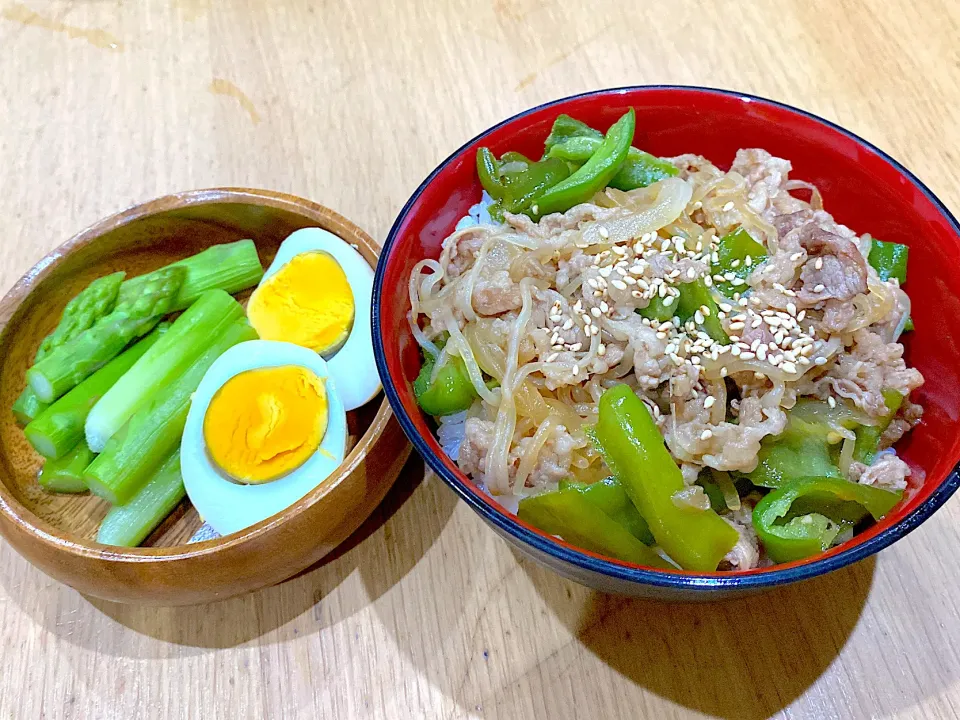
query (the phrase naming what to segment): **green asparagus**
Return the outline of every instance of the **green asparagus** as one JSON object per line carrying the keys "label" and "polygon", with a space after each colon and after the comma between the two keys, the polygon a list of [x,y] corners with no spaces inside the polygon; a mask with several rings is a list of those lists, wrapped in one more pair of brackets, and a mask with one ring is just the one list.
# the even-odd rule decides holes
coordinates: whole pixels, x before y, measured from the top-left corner
{"label": "green asparagus", "polygon": [[[118,295],[125,273],[119,272],[95,280],[68,303],[63,312],[60,322],[55,330],[43,340],[35,356],[34,363],[39,362],[56,349],[89,328],[98,320],[111,311],[116,303]],[[14,403],[13,412],[18,423],[23,427],[40,415],[47,408],[47,403],[41,402],[32,388],[28,386]]]}
{"label": "green asparagus", "polygon": [[57,401],[26,427],[24,431],[29,442],[42,455],[51,459],[58,459],[74,448],[83,439],[86,420],[90,411],[99,400],[157,341],[170,326],[162,323],[154,332],[107,364]]}
{"label": "green asparagus", "polygon": [[84,471],[93,460],[94,455],[85,442],[81,441],[69,452],[59,459],[46,461],[42,468],[38,478],[39,485],[49,491],[61,493],[75,493],[86,492],[88,488],[83,478]]}
{"label": "green asparagus", "polygon": [[[187,272],[186,277],[172,308],[173,312],[183,310],[191,306],[206,291],[219,289],[231,294],[256,286],[265,274],[253,240],[242,240],[234,243],[216,245],[196,255],[168,266],[184,268]],[[120,289],[120,300],[139,294],[142,285],[150,281],[156,272],[128,280]]]}
{"label": "green asparagus", "polygon": [[213,290],[207,292],[177,320],[161,340],[153,347],[106,393],[90,412],[86,424],[86,437],[89,445],[96,452],[102,452],[110,439],[142,408],[146,406],[154,395],[180,375],[203,353],[210,339],[218,336],[244,314],[242,306],[225,291]]}
{"label": "green asparagus", "polygon": [[186,495],[181,473],[180,454],[178,449],[133,497],[126,505],[113,507],[106,515],[97,535],[97,542],[110,545],[129,547],[135,547],[141,544],[149,535],[172,511]]}
{"label": "green asparagus", "polygon": [[149,403],[136,413],[124,427],[108,443],[102,454],[86,469],[85,478],[91,491],[115,505],[124,505],[138,492],[153,471],[177,448],[182,435],[193,394],[213,362],[228,349],[239,343],[256,338],[256,333],[244,320],[233,324],[214,339],[206,338],[206,349],[182,375],[158,392]]}
{"label": "green asparagus", "polygon": [[35,419],[47,409],[49,405],[41,402],[32,388],[28,385],[15,402],[12,409],[16,422],[22,427],[24,427]]}
{"label": "green asparagus", "polygon": [[187,271],[181,268],[172,268],[157,274],[153,281],[144,285],[141,292],[134,298],[128,298],[116,305],[112,312],[65,344],[57,348],[28,371],[27,380],[42,402],[50,403],[69,391],[119,354],[132,340],[149,332],[170,309]]}
{"label": "green asparagus", "polygon": [[94,325],[97,320],[111,312],[116,303],[126,273],[118,272],[95,280],[84,290],[71,300],[66,306],[59,324],[55,330],[43,340],[38,351],[36,361],[40,361],[58,347],[75,338],[81,333]]}

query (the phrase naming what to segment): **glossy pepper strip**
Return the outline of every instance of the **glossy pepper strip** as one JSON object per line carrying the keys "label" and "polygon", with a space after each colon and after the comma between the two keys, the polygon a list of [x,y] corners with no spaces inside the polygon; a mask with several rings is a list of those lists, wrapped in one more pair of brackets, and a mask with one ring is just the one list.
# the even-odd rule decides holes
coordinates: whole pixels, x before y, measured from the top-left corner
{"label": "glossy pepper strip", "polygon": [[[718,262],[711,264],[711,274],[728,277],[729,272],[741,280],[745,280],[756,267],[767,258],[767,252],[764,246],[752,238],[746,230],[740,228],[735,231],[726,235],[719,240],[717,250]],[[732,298],[734,293],[743,291],[744,285],[734,285],[732,281],[717,282],[714,277],[714,285],[720,293]],[[746,264],[749,257],[750,263]]]}
{"label": "glossy pepper strip", "polygon": [[[610,187],[625,191],[646,187],[665,178],[678,175],[679,171],[673,164],[631,146],[621,168],[609,183]],[[554,146],[548,153],[549,157],[579,164],[586,162],[600,147],[602,139],[582,136],[572,138]]]}
{"label": "glossy pepper strip", "polygon": [[667,554],[684,569],[700,571],[713,571],[738,540],[737,532],[713,511],[678,507],[673,501],[673,495],[685,487],[681,472],[667,450],[655,423],[643,403],[627,385],[618,385],[606,391],[600,398],[599,417],[595,430],[596,441],[608,465],[621,482],[631,500],[648,524],[655,539]]}
{"label": "glossy pepper strip", "polygon": [[857,438],[854,453],[854,460],[868,465],[872,464],[879,449],[881,437],[898,411],[903,401],[903,395],[896,391],[888,389],[883,391],[882,393],[888,412],[880,421],[879,425],[869,426],[865,425],[856,429]]}
{"label": "glossy pepper strip", "polygon": [[565,114],[559,114],[555,120],[550,133],[545,143],[544,157],[549,156],[555,147],[575,138],[587,138],[602,141],[604,137],[603,133]]}
{"label": "glossy pepper strip", "polygon": [[519,504],[518,518],[552,535],[557,535],[572,544],[594,552],[628,562],[655,568],[670,569],[670,565],[655,552],[640,541],[577,490],[568,488],[523,499]]}
{"label": "glossy pepper strip", "polygon": [[698,279],[681,285],[679,289],[680,294],[677,303],[677,314],[683,323],[694,317],[697,324],[716,342],[726,346],[730,341],[719,318],[719,309],[703,279]]}
{"label": "glossy pepper strip", "polygon": [[568,177],[570,172],[566,163],[560,160],[549,158],[539,162],[532,161],[519,153],[511,152],[505,153],[498,162],[488,148],[480,148],[477,157],[477,169],[482,185],[496,202],[495,207],[491,208],[491,215],[496,219],[502,219],[503,211],[531,214],[531,208],[546,191]]}
{"label": "glossy pepper strip", "polygon": [[[753,512],[753,524],[769,557],[776,562],[789,562],[812,556],[828,549],[842,526],[844,519],[837,521],[826,516],[838,501],[860,505],[877,521],[885,516],[899,501],[901,494],[840,479],[830,478],[804,478],[793,481],[769,494],[758,503]],[[794,503],[800,499],[807,499],[808,514],[793,517],[780,525],[777,521],[788,517]],[[810,511],[818,507],[818,501],[822,503],[823,512]]]}
{"label": "glossy pepper strip", "polygon": [[635,132],[635,111],[631,108],[627,113],[611,126],[599,148],[584,165],[566,179],[548,190],[537,201],[537,212],[532,215],[536,217],[556,212],[563,212],[581,203],[589,201],[597,192],[602,191],[616,174],[626,159]]}
{"label": "glossy pepper strip", "polygon": [[477,395],[475,388],[470,380],[462,360],[455,356],[448,356],[442,365],[434,374],[435,362],[433,358],[427,357],[413,386],[415,396],[420,407],[427,413],[436,417],[454,414],[469,409]]}
{"label": "glossy pepper strip", "polygon": [[907,268],[909,249],[906,245],[873,239],[867,261],[876,269],[880,279],[885,281],[895,277],[902,286],[906,281]]}
{"label": "glossy pepper strip", "polygon": [[591,484],[569,481],[560,481],[560,490],[568,489],[579,493],[602,510],[612,519],[624,527],[635,537],[647,545],[653,545],[655,541],[647,523],[638,512],[630,500],[618,479],[612,476]]}
{"label": "glossy pepper strip", "polygon": [[764,487],[777,488],[794,479],[815,476],[844,477],[830,451],[831,440],[840,441],[840,431],[855,430],[859,425],[856,416],[844,403],[838,403],[833,407],[822,400],[802,399],[786,412],[788,425],[779,436],[765,438],[762,443],[757,467],[746,476],[755,484]]}

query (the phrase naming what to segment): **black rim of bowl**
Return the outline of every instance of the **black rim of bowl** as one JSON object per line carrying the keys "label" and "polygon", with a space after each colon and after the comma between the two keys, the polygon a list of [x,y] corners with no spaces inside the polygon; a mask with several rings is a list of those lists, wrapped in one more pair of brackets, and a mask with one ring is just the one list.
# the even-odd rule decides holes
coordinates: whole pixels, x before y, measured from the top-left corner
{"label": "black rim of bowl", "polygon": [[479,515],[522,543],[580,569],[619,580],[665,588],[682,589],[764,588],[791,583],[829,573],[871,556],[910,533],[945,503],[960,486],[960,462],[955,466],[932,495],[899,522],[870,539],[830,557],[814,560],[799,566],[744,575],[699,575],[694,573],[674,574],[628,566],[599,558],[559,544],[524,527],[511,515],[501,512],[478,496],[479,490],[475,491],[454,474],[430,448],[405,411],[387,368],[382,338],[379,332],[381,299],[386,266],[403,222],[424,191],[441,171],[467,148],[501,127],[538,111],[578,99],[635,91],[666,90],[702,92],[771,105],[819,122],[880,156],[905,177],[933,203],[948,221],[956,234],[960,235],[960,224],[934,193],[909,170],[891,156],[868,141],[832,122],[807,111],[779,102],[746,93],[700,86],[666,85],[646,85],[602,89],[565,97],[533,107],[498,123],[462,145],[433,170],[405,204],[392,227],[381,252],[374,283],[372,314],[373,341],[377,365],[386,395],[403,430],[417,451],[434,471]]}

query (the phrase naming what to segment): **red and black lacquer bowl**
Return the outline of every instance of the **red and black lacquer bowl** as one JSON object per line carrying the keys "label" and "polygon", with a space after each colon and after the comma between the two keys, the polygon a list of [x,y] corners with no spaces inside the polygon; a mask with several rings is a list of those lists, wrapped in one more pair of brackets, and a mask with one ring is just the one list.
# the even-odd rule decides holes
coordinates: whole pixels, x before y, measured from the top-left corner
{"label": "red and black lacquer bowl", "polygon": [[[800,110],[757,97],[706,88],[650,86],[605,90],[567,98],[529,110],[501,123],[465,144],[432,172],[404,206],[381,252],[374,291],[373,332],[378,364],[386,394],[404,431],[426,461],[495,531],[526,554],[567,577],[600,590],[644,596],[690,599],[715,598],[802,580],[827,573],[867,557],[905,536],[938,509],[958,489],[960,448],[960,228],[952,215],[928,188],[899,163],[869,143],[834,124]],[[566,113],[604,130],[631,106],[638,112],[635,145],[661,157],[693,152],[708,157],[720,167],[728,167],[739,147],[758,147],[791,161],[794,177],[815,183],[822,192],[826,208],[841,222],[858,232],[910,246],[908,289],[916,328],[906,339],[908,362],[922,371],[927,383],[912,397],[925,407],[924,422],[897,446],[903,457],[926,476],[887,517],[842,545],[814,558],[770,568],[728,573],[696,573],[651,570],[583,551],[525,524],[477,488],[441,450],[432,431],[432,421],[419,410],[411,388],[420,366],[419,352],[408,326],[408,279],[413,266],[422,259],[439,257],[441,242],[482,195],[475,171],[476,148],[487,145],[498,155],[511,149],[537,157],[558,113]]]}

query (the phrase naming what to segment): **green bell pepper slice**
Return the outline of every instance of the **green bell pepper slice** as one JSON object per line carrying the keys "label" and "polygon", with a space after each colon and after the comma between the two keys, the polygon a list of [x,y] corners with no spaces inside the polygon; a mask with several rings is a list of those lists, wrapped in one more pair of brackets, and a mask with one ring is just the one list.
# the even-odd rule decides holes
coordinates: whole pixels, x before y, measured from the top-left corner
{"label": "green bell pepper slice", "polygon": [[565,179],[570,175],[570,169],[565,161],[549,158],[538,162],[532,161],[519,153],[511,152],[505,153],[498,162],[489,148],[479,148],[477,156],[477,171],[482,185],[495,201],[495,206],[490,210],[492,218],[502,221],[504,211],[515,213],[531,213],[531,208],[545,192]]}
{"label": "green bell pepper slice", "polygon": [[868,257],[869,264],[875,268],[881,280],[885,281],[895,277],[902,286],[906,282],[906,278],[909,248],[905,245],[893,242],[889,242],[873,239]]}
{"label": "green bell pepper slice", "polygon": [[816,400],[801,400],[787,412],[787,425],[780,435],[766,438],[762,441],[757,468],[746,475],[754,484],[762,487],[777,488],[795,479],[816,476],[844,479],[831,448],[837,443],[831,443],[831,434],[839,430],[856,430],[859,426],[855,415],[847,406],[841,403],[831,408],[827,403]]}
{"label": "green bell pepper slice", "polygon": [[537,210],[531,215],[535,218],[555,212],[564,212],[578,204],[589,201],[595,194],[607,187],[625,161],[634,136],[635,126],[635,111],[631,108],[627,113],[611,126],[599,147],[586,163],[563,181],[547,190],[535,203]]}
{"label": "green bell pepper slice", "polygon": [[[646,187],[661,180],[678,175],[680,171],[672,164],[634,147],[630,147],[626,159],[618,172],[609,182],[609,186],[625,191]],[[601,140],[594,137],[574,137],[552,147],[547,156],[556,158],[579,165],[589,160],[601,145]]]}
{"label": "green bell pepper slice", "polygon": [[425,357],[421,370],[413,385],[414,393],[418,403],[425,412],[435,417],[450,415],[467,410],[478,395],[469,377],[462,359],[456,356],[448,356],[434,378],[435,358]]}
{"label": "green bell pepper slice", "polygon": [[[901,494],[840,479],[811,477],[795,480],[770,493],[758,503],[753,512],[753,524],[768,556],[777,563],[796,561],[826,551],[843,528],[850,523],[850,517],[832,518],[826,513],[835,512],[838,502],[857,505],[877,520],[885,516],[900,500]],[[804,499],[806,514],[789,517],[794,504]]]}
{"label": "green bell pepper slice", "polygon": [[661,322],[665,322],[671,319],[677,311],[677,305],[675,301],[668,305],[665,303],[665,299],[655,295],[646,307],[637,309],[637,313],[643,317]]}
{"label": "green bell pepper slice", "polygon": [[892,421],[902,404],[904,397],[898,391],[888,389],[881,392],[888,412],[880,421],[879,425],[858,427],[856,431],[857,438],[854,453],[854,460],[868,465],[872,464],[879,450],[880,439]]}
{"label": "green bell pepper slice", "polygon": [[[675,316],[683,323],[695,318],[698,310],[704,319],[696,324],[715,341],[724,345],[729,344],[730,340],[719,319],[719,309],[704,281],[699,279],[679,285],[680,297],[668,305],[665,298],[654,296],[646,307],[637,309],[637,313],[646,318],[663,322]],[[705,315],[702,310],[703,306],[708,309]]]}
{"label": "green bell pepper slice", "polygon": [[560,482],[560,489],[578,492],[602,510],[612,519],[624,527],[635,537],[647,545],[654,545],[655,541],[647,523],[637,511],[636,507],[632,503],[622,485],[616,477],[611,476],[597,482],[589,484],[566,480]]}
{"label": "green bell pepper slice", "polygon": [[[702,278],[698,278],[694,281],[682,284],[679,288],[680,295],[677,301],[677,315],[683,323],[695,317],[698,310],[703,316],[703,321],[698,323],[699,327],[716,342],[725,345],[730,344],[730,339],[724,330],[718,314],[719,309],[710,292]],[[707,307],[708,313],[701,312],[703,307]]]}
{"label": "green bell pepper slice", "polygon": [[[752,238],[748,232],[742,228],[738,229],[724,236],[719,240],[717,250],[718,262],[711,264],[711,274],[724,276],[728,273],[733,273],[735,277],[741,280],[745,280],[755,268],[769,256],[763,245]],[[741,292],[748,288],[742,284],[735,285],[732,281],[719,282],[714,277],[714,285],[720,293],[728,297],[732,297],[734,293]],[[751,260],[751,265],[745,264],[748,256]]]}
{"label": "green bell pepper slice", "polygon": [[646,520],[655,539],[671,559],[685,569],[699,571],[713,571],[738,540],[738,533],[712,510],[678,507],[673,501],[673,495],[685,487],[681,472],[665,446],[661,435],[647,408],[627,385],[619,385],[605,391],[600,400],[598,421],[594,431],[597,444],[607,464],[621,482],[627,494],[641,515]]}
{"label": "green bell pepper slice", "polygon": [[661,569],[673,569],[670,565],[654,551],[639,540],[624,527],[609,516],[595,503],[578,490],[569,487],[520,500],[518,518],[552,535],[556,535],[571,543],[587,550],[628,562]]}
{"label": "green bell pepper slice", "polygon": [[[575,138],[587,138],[602,141],[604,137],[603,133],[565,114],[559,114],[555,120],[545,144],[544,158],[549,157],[553,148]],[[589,158],[584,158],[582,162]]]}

